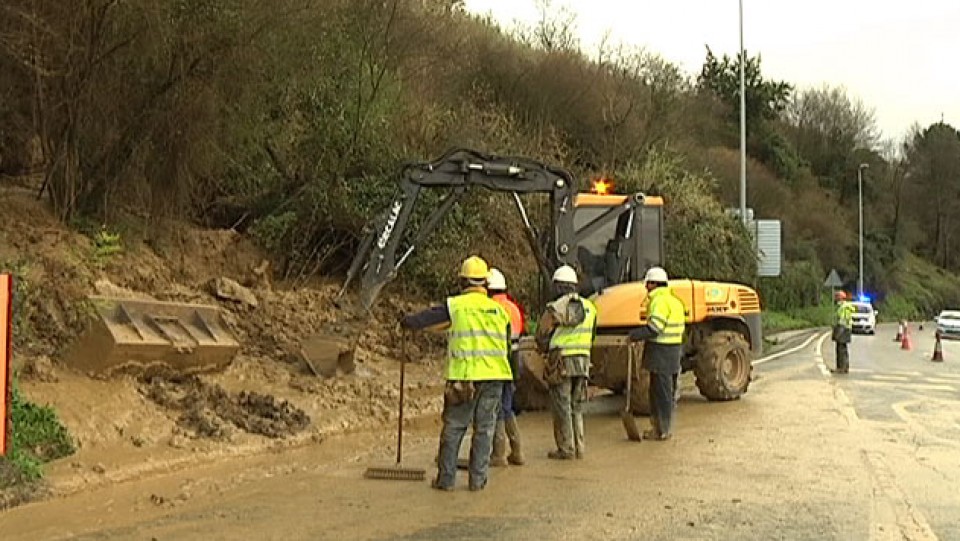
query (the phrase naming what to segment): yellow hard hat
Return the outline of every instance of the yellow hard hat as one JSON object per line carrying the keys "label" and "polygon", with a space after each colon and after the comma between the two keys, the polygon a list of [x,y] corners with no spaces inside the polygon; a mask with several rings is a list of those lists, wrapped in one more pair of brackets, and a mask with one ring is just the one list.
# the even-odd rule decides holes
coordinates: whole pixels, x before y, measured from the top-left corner
{"label": "yellow hard hat", "polygon": [[489,273],[489,268],[487,262],[483,259],[477,256],[471,256],[463,261],[459,275],[462,278],[473,280],[481,280],[485,281],[488,277]]}

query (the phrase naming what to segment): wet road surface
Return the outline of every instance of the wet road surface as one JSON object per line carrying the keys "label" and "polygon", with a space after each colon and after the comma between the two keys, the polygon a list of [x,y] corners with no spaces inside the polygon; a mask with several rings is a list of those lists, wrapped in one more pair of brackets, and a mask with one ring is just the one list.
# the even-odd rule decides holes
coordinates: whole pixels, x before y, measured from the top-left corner
{"label": "wet road surface", "polygon": [[[709,404],[688,388],[681,401],[673,441],[634,443],[626,440],[617,412],[620,397],[600,397],[591,402],[587,421],[587,459],[558,463],[545,458],[553,439],[547,414],[521,415],[528,465],[494,470],[486,491],[470,493],[462,476],[454,493],[432,491],[427,482],[375,481],[361,478],[365,467],[391,465],[395,433],[352,435],[305,448],[248,458],[131,482],[25,506],[0,514],[2,539],[409,539],[644,539],[687,540],[782,539],[813,540],[960,539],[960,343],[944,343],[945,363],[930,363],[931,333],[916,335],[913,351],[903,351],[892,340],[893,329],[880,328],[877,337],[855,337],[849,376],[832,375],[833,348],[819,336],[794,340],[799,349],[759,363],[751,390],[741,401]],[[404,465],[430,469],[440,425],[432,419],[410,427],[405,437]]]}

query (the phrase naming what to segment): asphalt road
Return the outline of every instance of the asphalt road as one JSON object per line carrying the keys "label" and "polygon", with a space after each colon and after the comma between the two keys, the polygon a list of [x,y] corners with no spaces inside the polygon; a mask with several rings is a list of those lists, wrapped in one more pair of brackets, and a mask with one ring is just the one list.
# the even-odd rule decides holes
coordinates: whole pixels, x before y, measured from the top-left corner
{"label": "asphalt road", "polygon": [[[844,376],[829,374],[834,360],[829,343],[818,337],[795,336],[793,348],[756,364],[756,380],[743,400],[710,404],[688,390],[681,399],[675,439],[665,442],[627,442],[617,412],[619,397],[602,397],[591,402],[587,425],[587,459],[560,463],[545,459],[552,443],[548,416],[540,413],[521,416],[529,464],[495,470],[486,491],[468,492],[464,477],[453,494],[431,490],[426,482],[376,481],[361,478],[366,466],[389,465],[394,448],[391,434],[358,434],[305,448],[249,458],[132,482],[17,508],[0,515],[2,539],[407,539],[639,539],[694,540],[774,539],[899,540],[960,539],[960,343],[945,343],[946,363],[930,363],[930,331],[915,337],[914,350],[904,352],[892,339],[894,330],[882,327],[877,337],[856,337],[852,349],[852,371]],[[405,465],[428,468],[436,449],[436,420],[410,427],[405,442]]]}

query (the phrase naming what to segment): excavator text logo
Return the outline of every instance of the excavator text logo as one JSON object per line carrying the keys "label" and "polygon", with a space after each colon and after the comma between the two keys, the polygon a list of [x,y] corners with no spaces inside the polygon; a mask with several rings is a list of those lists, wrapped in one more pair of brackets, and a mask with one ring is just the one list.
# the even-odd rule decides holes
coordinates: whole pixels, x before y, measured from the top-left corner
{"label": "excavator text logo", "polygon": [[403,206],[402,201],[398,200],[394,202],[392,207],[385,226],[377,241],[377,245],[380,250],[384,249],[391,236],[399,216],[399,214]]}

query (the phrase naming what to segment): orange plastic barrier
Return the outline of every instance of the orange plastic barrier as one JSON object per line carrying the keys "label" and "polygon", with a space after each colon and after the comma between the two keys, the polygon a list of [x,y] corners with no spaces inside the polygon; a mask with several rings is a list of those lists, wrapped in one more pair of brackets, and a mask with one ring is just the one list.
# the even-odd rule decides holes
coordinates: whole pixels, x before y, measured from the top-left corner
{"label": "orange plastic barrier", "polygon": [[12,369],[11,362],[13,337],[12,336],[12,274],[0,274],[0,456],[6,455],[10,436],[12,385]]}

